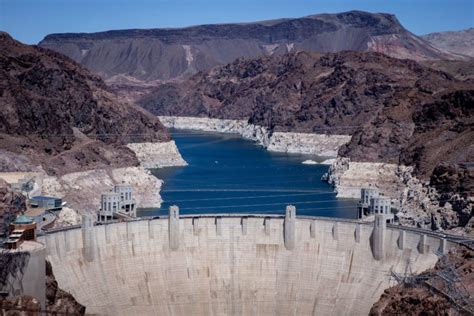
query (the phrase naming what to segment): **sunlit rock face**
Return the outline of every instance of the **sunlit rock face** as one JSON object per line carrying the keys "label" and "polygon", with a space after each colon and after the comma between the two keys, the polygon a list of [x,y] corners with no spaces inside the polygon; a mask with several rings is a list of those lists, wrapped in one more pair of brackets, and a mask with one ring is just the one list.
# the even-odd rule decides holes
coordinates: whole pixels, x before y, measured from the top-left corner
{"label": "sunlit rock face", "polygon": [[107,79],[112,83],[122,84],[127,80],[133,86],[137,80],[146,82],[186,77],[217,65],[225,64],[242,57],[251,58],[262,56],[272,56],[301,51],[315,52],[364,51],[374,51],[386,53],[394,57],[417,59],[456,58],[454,54],[435,48],[408,31],[402,26],[394,15],[356,11],[351,11],[337,14],[319,14],[300,18],[284,19],[237,24],[202,25],[184,28],[164,29],[121,30],[95,33],[77,33],[49,34],[38,44],[42,47],[52,49],[68,56]]}

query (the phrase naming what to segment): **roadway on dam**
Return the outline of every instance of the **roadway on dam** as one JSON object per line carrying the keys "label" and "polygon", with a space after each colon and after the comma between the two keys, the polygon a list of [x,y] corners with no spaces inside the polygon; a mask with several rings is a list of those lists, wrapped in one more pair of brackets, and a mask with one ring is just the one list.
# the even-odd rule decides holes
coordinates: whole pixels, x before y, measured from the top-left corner
{"label": "roadway on dam", "polygon": [[172,130],[171,132],[182,155],[189,165],[185,167],[173,167],[153,170],[153,174],[164,181],[161,193],[164,202],[160,209],[139,210],[139,216],[166,215],[170,205],[179,205],[181,214],[212,213],[238,213],[283,214],[286,206],[291,203],[296,206],[299,215],[351,218],[356,218],[356,199],[337,199],[333,189],[326,183],[321,181],[321,177],[328,169],[327,165],[311,165],[301,164],[305,160],[310,159],[321,162],[325,157],[270,152],[253,142],[236,135],[196,131]]}

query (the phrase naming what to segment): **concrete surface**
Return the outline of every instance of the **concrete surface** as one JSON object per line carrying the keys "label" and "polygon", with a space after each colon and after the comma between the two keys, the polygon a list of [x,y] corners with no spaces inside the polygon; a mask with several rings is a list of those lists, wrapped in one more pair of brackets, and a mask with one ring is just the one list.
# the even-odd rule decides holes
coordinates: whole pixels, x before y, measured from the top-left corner
{"label": "concrete surface", "polygon": [[[438,258],[434,253],[441,245],[447,249],[454,245],[450,242],[441,242],[435,234],[409,230],[403,232],[403,241],[399,243],[400,229],[392,225],[382,228],[383,242],[377,249],[382,252],[374,256],[370,243],[374,225],[354,221],[304,217],[297,217],[294,222],[294,247],[290,250],[285,247],[284,216],[235,216],[221,215],[181,216],[178,225],[170,225],[168,218],[136,221],[60,231],[42,237],[47,246],[48,254],[60,287],[69,292],[82,304],[86,306],[88,313],[129,315],[366,315],[373,304],[390,284],[390,270],[403,273],[408,263],[415,274],[433,266]],[[178,227],[179,248],[171,249],[169,227]],[[81,235],[87,231],[91,234],[87,238]]]}
{"label": "concrete surface", "polygon": [[16,252],[25,252],[29,253],[24,267],[19,269],[16,275],[9,275],[6,287],[0,290],[8,292],[10,296],[27,295],[36,298],[40,303],[42,309],[46,308],[46,277],[45,256],[46,254],[45,247],[42,243],[31,241],[24,241],[17,250],[7,250],[7,252],[15,253]]}

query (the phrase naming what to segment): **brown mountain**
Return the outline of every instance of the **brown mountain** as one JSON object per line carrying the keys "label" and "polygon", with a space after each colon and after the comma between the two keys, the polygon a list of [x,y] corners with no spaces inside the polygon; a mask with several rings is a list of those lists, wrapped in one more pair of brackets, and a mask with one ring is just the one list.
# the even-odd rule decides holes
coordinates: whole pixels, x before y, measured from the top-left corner
{"label": "brown mountain", "polygon": [[461,80],[465,80],[469,79],[474,80],[474,58],[463,60],[431,60],[421,61],[422,64],[431,68],[445,72],[450,74],[456,78]]}
{"label": "brown mountain", "polygon": [[428,34],[421,36],[423,39],[431,44],[435,47],[458,54],[467,56],[474,57],[474,28],[469,28],[469,29],[458,31],[453,31],[433,33]]}
{"label": "brown mountain", "polygon": [[382,52],[397,58],[425,59],[454,58],[459,57],[435,48],[425,41],[406,30],[393,15],[380,13],[376,14],[358,11],[351,11],[337,14],[321,14],[292,19],[283,19],[250,23],[234,24],[204,25],[183,28],[165,29],[120,30],[94,33],[76,33],[52,34],[45,37],[38,45],[65,54],[111,82],[123,86],[124,82],[129,82],[133,89],[132,93],[138,93],[134,87],[137,81],[151,81],[187,77],[199,71],[207,70],[216,65],[227,64],[241,57],[253,58],[261,56],[278,55],[300,51],[316,52],[363,51],[371,51]]}
{"label": "brown mountain", "polygon": [[120,102],[107,89],[102,80],[68,58],[55,52],[41,48],[22,44],[14,40],[8,34],[1,32],[0,37],[0,164],[2,171],[28,169],[40,164],[49,174],[55,174],[107,166],[125,166],[138,165],[138,161],[133,152],[123,145],[128,142],[155,141],[165,141],[171,139],[157,118],[137,106]]}
{"label": "brown mountain", "polygon": [[235,119],[247,119],[252,123],[265,126],[274,131],[319,132],[354,135],[351,142],[340,150],[340,154],[358,161],[376,161],[414,165],[418,174],[424,178],[429,178],[435,167],[442,163],[454,164],[474,160],[474,136],[473,123],[474,85],[472,81],[461,81],[446,73],[423,66],[414,61],[395,59],[379,53],[364,53],[350,52],[322,54],[301,53],[254,59],[241,59],[225,66],[216,67],[208,72],[195,75],[186,82],[163,85],[138,103],[157,115],[200,116]]}

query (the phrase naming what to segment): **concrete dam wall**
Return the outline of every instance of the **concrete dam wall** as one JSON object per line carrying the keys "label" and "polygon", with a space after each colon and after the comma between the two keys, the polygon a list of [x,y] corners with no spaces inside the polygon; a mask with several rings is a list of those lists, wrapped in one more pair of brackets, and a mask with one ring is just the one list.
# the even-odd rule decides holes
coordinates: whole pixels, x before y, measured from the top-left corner
{"label": "concrete dam wall", "polygon": [[454,244],[431,234],[422,234],[386,226],[383,220],[376,221],[375,225],[325,218],[296,217],[294,210],[290,206],[285,217],[256,215],[242,216],[223,215],[179,216],[178,209],[171,209],[169,218],[136,221],[94,226],[89,221],[81,228],[52,233],[42,237],[60,287],[69,292],[82,304],[87,307],[87,313],[134,315],[351,315],[367,314],[372,305],[390,284],[391,271],[405,272],[408,264],[412,272],[420,272],[433,266],[438,258],[434,252],[445,251]]}

